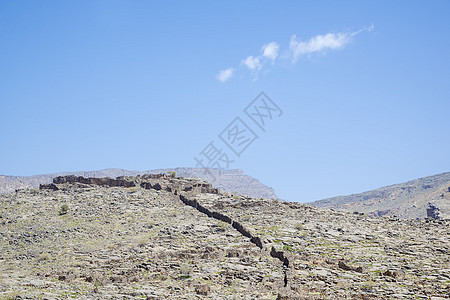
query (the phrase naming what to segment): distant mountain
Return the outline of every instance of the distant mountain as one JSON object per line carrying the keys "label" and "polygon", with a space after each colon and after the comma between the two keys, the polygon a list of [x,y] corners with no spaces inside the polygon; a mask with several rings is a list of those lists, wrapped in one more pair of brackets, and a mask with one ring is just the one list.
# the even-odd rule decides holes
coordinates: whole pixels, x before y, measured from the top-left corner
{"label": "distant mountain", "polygon": [[318,207],[329,208],[351,212],[355,211],[377,216],[390,215],[394,215],[404,218],[422,218],[427,216],[427,209],[432,208],[438,213],[440,218],[450,218],[450,172],[444,173],[418,179],[399,184],[392,185],[359,194],[329,198],[309,203],[310,204]]}
{"label": "distant mountain", "polygon": [[159,169],[142,171],[135,171],[123,169],[107,169],[94,171],[65,172],[50,174],[27,176],[6,176],[0,175],[0,193],[8,193],[13,192],[18,189],[37,187],[41,184],[47,184],[52,182],[53,178],[60,176],[73,175],[87,177],[110,177],[114,178],[120,176],[134,176],[138,175],[166,173],[169,171],[175,171],[178,176],[189,178],[199,178],[205,180],[213,184],[213,186],[230,193],[235,193],[256,198],[278,199],[272,187],[266,186],[251,176],[245,175],[243,171],[239,169],[223,170],[204,168],[186,168],[180,167],[178,168]]}

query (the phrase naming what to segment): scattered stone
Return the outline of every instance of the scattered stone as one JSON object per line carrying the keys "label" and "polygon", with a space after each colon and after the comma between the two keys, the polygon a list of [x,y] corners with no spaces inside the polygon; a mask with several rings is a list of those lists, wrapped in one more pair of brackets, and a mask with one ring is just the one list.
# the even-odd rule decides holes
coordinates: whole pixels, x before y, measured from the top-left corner
{"label": "scattered stone", "polygon": [[209,285],[203,284],[201,285],[197,285],[195,286],[195,290],[196,294],[201,295],[207,296],[209,293],[211,289]]}
{"label": "scattered stone", "polygon": [[403,278],[405,274],[402,270],[397,270],[389,269],[383,273],[384,276],[388,276],[394,278]]}

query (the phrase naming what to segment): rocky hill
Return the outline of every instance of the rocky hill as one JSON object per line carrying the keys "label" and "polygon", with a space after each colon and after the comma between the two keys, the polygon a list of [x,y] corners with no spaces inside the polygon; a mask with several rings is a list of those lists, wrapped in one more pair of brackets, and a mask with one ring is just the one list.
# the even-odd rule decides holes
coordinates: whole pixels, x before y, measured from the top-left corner
{"label": "rocky hill", "polygon": [[442,218],[450,218],[450,172],[447,172],[406,182],[406,183],[391,185],[374,190],[358,194],[330,198],[309,203],[314,206],[351,212],[355,211],[372,215],[381,216],[385,215],[406,218],[423,218],[427,217],[427,209],[434,208],[437,217]]}
{"label": "rocky hill", "polygon": [[389,217],[370,217],[366,215],[326,210],[303,204],[233,195],[222,191],[201,180],[178,178],[162,174],[131,177],[107,178],[88,178],[72,176],[54,178],[53,183],[41,185],[39,190],[29,189],[0,196],[0,298],[13,299],[249,299],[405,299],[409,298],[441,299],[450,297],[450,220],[406,220]]}
{"label": "rocky hill", "polygon": [[213,186],[224,190],[231,193],[238,193],[247,196],[258,198],[262,198],[277,199],[274,189],[263,184],[251,176],[245,175],[243,171],[239,169],[222,170],[207,168],[181,168],[174,168],[139,171],[133,171],[122,169],[107,169],[95,171],[65,172],[31,176],[8,176],[0,175],[0,193],[6,193],[13,192],[18,189],[37,187],[41,184],[47,184],[52,182],[53,178],[60,176],[74,175],[78,176],[102,178],[103,177],[134,176],[148,174],[155,174],[166,173],[169,171],[175,171],[178,176],[189,178],[199,178],[211,182]]}

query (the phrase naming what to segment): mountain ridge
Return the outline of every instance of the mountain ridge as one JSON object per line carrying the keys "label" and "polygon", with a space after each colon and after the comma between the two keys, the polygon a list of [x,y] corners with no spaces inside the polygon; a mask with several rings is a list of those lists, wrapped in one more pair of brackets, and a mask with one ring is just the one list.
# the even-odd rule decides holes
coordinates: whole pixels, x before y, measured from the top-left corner
{"label": "mountain ridge", "polygon": [[323,208],[343,210],[344,211],[354,211],[377,216],[387,215],[405,218],[418,218],[427,216],[427,209],[432,205],[441,210],[441,218],[445,218],[450,217],[448,204],[450,201],[450,171],[442,173],[415,179],[402,183],[394,184],[382,187],[372,190],[354,194],[333,197],[311,202],[308,202],[308,204]]}

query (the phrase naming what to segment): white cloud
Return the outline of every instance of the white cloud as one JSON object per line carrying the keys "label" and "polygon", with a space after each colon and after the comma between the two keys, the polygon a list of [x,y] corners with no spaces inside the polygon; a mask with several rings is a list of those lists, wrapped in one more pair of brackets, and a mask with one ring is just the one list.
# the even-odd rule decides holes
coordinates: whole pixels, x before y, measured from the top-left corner
{"label": "white cloud", "polygon": [[220,71],[219,74],[216,75],[216,77],[219,81],[224,82],[231,78],[233,76],[233,72],[236,70],[233,68],[228,68],[228,69]]}
{"label": "white cloud", "polygon": [[272,60],[272,62],[275,60],[278,55],[279,45],[279,44],[275,42],[272,42],[267,44],[262,47],[262,52],[263,52],[262,56],[266,57]]}
{"label": "white cloud", "polygon": [[312,38],[306,42],[297,41],[296,35],[292,35],[290,43],[290,49],[292,53],[292,62],[295,63],[300,55],[313,53],[316,52],[322,52],[328,49],[336,50],[342,48],[351,41],[351,37],[356,34],[350,33],[329,33],[324,35],[318,35]]}
{"label": "white cloud", "polygon": [[[262,46],[260,54],[256,56],[251,55],[241,61],[241,66],[244,65],[251,71],[253,80],[257,80],[259,71],[266,65],[268,61],[271,61],[272,67],[275,63],[275,61],[278,57],[277,61],[290,60],[293,65],[301,55],[307,55],[315,53],[323,53],[329,50],[336,50],[343,49],[346,45],[352,41],[355,36],[365,31],[370,32],[374,30],[374,24],[359,30],[351,32],[328,33],[321,35],[317,35],[311,38],[307,41],[299,41],[295,34],[290,38],[289,50],[283,50],[283,54],[279,56],[280,48],[280,44],[273,42],[268,43]],[[230,68],[220,72],[216,77],[219,81],[224,82],[231,78],[236,69]]]}
{"label": "white cloud", "polygon": [[249,56],[244,60],[241,62],[246,65],[252,72],[254,71],[258,71],[260,70],[262,66],[258,57]]}

